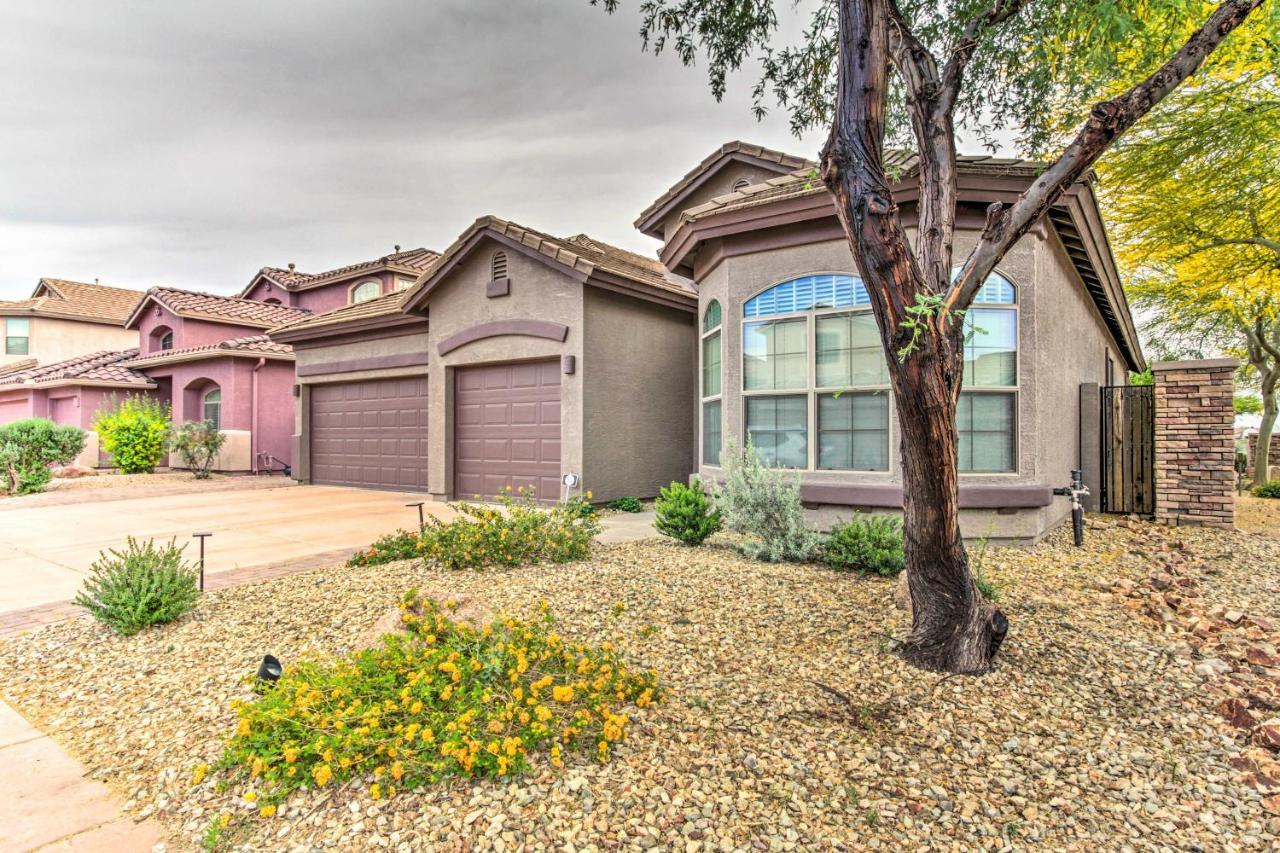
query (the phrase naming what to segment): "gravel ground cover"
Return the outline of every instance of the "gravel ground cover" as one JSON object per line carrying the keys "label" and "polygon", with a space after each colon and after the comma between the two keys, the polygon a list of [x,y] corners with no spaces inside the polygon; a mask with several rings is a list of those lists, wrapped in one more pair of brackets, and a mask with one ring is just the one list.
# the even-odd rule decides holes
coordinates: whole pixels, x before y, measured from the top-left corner
{"label": "gravel ground cover", "polygon": [[297,485],[295,481],[279,475],[261,476],[213,474],[209,479],[197,480],[188,471],[159,471],[151,474],[104,474],[72,479],[54,479],[45,492],[30,495],[12,496],[0,495],[0,510],[43,506],[62,505],[92,501],[130,499],[194,493],[280,487]]}
{"label": "gravel ground cover", "polygon": [[1259,498],[1246,494],[1238,497],[1236,505],[1236,524],[1240,529],[1280,539],[1280,500]]}
{"label": "gravel ground cover", "polygon": [[[957,849],[1275,849],[1280,821],[1229,764],[1243,748],[1213,711],[1202,680],[1167,632],[1108,590],[1119,580],[1148,578],[1153,547],[1196,553],[1205,599],[1221,594],[1261,615],[1279,616],[1280,541],[1252,534],[1098,522],[1079,551],[1060,530],[1035,549],[988,550],[983,570],[998,586],[1013,625],[994,673],[981,678],[943,677],[910,669],[889,651],[907,625],[891,602],[894,583],[804,567],[755,564],[722,547],[691,549],[658,540],[599,548],[588,561],[494,573],[443,573],[409,563],[310,572],[209,594],[191,618],[125,641],[84,620],[57,625],[0,645],[0,693],[126,797],[131,814],[159,816],[179,849],[197,847],[212,819],[235,814],[223,843],[246,849],[843,849],[942,847]],[[506,782],[457,782],[374,802],[358,787],[299,793],[272,820],[258,818],[238,787],[220,791],[218,772],[193,785],[193,768],[216,761],[235,720],[229,706],[265,651],[288,660],[349,650],[409,585],[440,594],[471,595],[495,609],[529,616],[544,597],[559,618],[562,635],[598,643],[612,639],[634,664],[658,669],[668,699],[638,715],[632,737],[606,765],[583,759]]]}

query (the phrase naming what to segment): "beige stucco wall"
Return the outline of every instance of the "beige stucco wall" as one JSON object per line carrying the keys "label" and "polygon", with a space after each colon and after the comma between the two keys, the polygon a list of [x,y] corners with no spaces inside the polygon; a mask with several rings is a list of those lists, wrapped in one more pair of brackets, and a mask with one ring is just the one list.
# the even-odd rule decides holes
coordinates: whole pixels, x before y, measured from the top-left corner
{"label": "beige stucco wall", "polygon": [[[212,471],[231,473],[252,471],[252,433],[247,430],[220,430],[221,434],[226,438],[212,466]],[[177,452],[169,454],[169,466],[174,469],[187,470],[180,456]]]}
{"label": "beige stucco wall", "polygon": [[626,495],[650,498],[671,481],[685,481],[693,469],[694,420],[689,402],[696,393],[690,364],[696,360],[695,316],[594,288],[586,292],[584,357],[580,366],[584,381],[583,469],[585,486],[593,492],[594,500],[605,501]]}
{"label": "beige stucco wall", "polygon": [[696,207],[713,199],[731,193],[734,184],[745,179],[751,185],[762,183],[779,176],[779,171],[739,161],[732,161],[692,192],[679,204],[679,209],[667,215],[662,222],[663,239],[668,241],[678,224],[681,211]]}
{"label": "beige stucco wall", "polygon": [[[43,317],[30,317],[29,355],[4,355],[0,346],[0,365],[23,361],[34,358],[40,365],[44,365],[103,350],[120,350],[136,347],[138,343],[138,333],[119,326]],[[4,319],[0,318],[0,327]]]}

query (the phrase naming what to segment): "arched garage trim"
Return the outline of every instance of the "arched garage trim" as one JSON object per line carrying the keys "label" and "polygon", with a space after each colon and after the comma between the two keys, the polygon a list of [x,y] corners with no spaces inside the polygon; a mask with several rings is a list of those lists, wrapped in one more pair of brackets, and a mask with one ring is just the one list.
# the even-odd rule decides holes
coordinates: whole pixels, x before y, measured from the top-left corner
{"label": "arched garage trim", "polygon": [[512,335],[541,338],[561,342],[567,339],[569,329],[567,325],[548,321],[528,320],[503,320],[479,324],[440,341],[437,348],[438,354],[442,356],[467,344],[480,340],[499,336]]}

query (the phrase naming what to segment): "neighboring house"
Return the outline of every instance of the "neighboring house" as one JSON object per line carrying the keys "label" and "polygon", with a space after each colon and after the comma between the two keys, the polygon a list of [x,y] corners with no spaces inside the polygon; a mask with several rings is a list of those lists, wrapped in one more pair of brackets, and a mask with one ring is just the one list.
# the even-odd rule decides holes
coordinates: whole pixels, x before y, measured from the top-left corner
{"label": "neighboring house", "polygon": [[42,277],[29,299],[0,302],[0,375],[18,368],[50,364],[99,351],[124,349],[134,344],[135,336],[124,328],[124,322],[143,295],[139,291]]}
{"label": "neighboring house", "polygon": [[300,308],[318,313],[370,300],[391,293],[406,290],[439,255],[422,247],[402,252],[396,245],[394,253],[376,259],[316,274],[297,272],[291,263],[287,269],[264,267],[240,294],[242,298]]}
{"label": "neighboring house", "polygon": [[272,331],[271,338],[294,346],[300,385],[297,476],[307,482],[423,490],[438,498],[492,496],[505,487],[533,486],[542,500],[558,498],[563,474],[576,473],[598,499],[655,494],[660,486],[689,475],[693,452],[693,369],[697,293],[688,281],[672,275],[657,261],[585,237],[556,238],[491,216],[476,220],[420,278],[412,291],[295,322]]}
{"label": "neighboring house", "polygon": [[[902,505],[897,427],[880,340],[866,294],[828,194],[811,161],[736,141],[719,148],[642,213],[636,227],[662,242],[659,262],[581,237],[559,239],[493,218],[481,219],[425,270],[409,293],[302,319],[270,332],[272,339],[294,344],[300,385],[297,474],[304,481],[422,489],[439,498],[491,495],[502,485],[536,484],[544,498],[564,474],[576,473],[600,500],[626,494],[649,496],[670,479],[719,478],[725,448],[749,440],[769,463],[799,471],[804,500],[826,522],[855,511],[892,511]],[[1076,184],[1006,256],[967,315],[973,332],[959,412],[962,522],[967,535],[1033,542],[1068,512],[1067,502],[1051,493],[1095,449],[1080,438],[1096,432],[1097,411],[1081,413],[1081,384],[1114,385],[1145,366],[1089,178]],[[1037,177],[1036,163],[986,157],[961,157],[956,239],[957,259],[974,244],[991,202],[1011,202]],[[914,227],[915,162],[907,156],[891,156],[905,224]]]}

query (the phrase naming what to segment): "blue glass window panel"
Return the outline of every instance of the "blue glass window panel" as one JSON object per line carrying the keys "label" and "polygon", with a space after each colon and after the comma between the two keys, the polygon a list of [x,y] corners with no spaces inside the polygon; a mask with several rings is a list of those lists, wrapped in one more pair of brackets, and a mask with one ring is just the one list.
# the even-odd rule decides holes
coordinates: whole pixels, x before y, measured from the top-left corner
{"label": "blue glass window panel", "polygon": [[797,278],[774,286],[747,301],[744,307],[744,317],[761,317],[801,312],[815,309],[861,307],[870,306],[869,296],[861,280],[853,275],[824,274]]}

